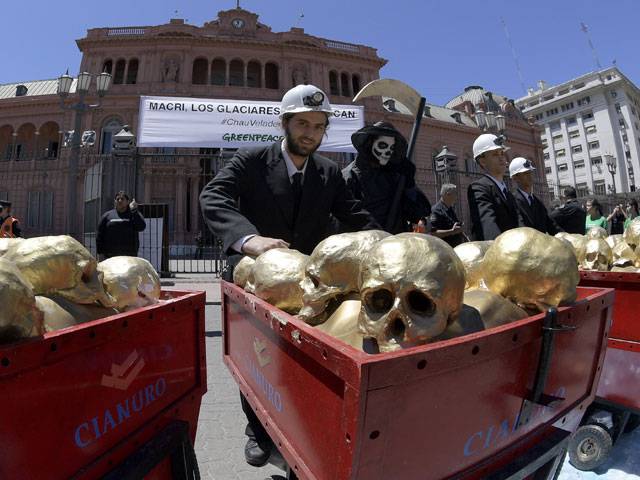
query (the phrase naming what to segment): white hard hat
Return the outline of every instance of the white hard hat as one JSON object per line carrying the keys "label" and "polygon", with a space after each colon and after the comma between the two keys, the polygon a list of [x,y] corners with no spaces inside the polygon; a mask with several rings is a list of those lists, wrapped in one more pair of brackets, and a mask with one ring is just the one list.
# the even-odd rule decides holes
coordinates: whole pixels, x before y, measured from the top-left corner
{"label": "white hard hat", "polygon": [[331,114],[332,110],[327,95],[320,89],[313,85],[298,85],[285,93],[281,102],[281,106],[280,117],[288,113],[294,114],[303,112],[316,111]]}
{"label": "white hard hat", "polygon": [[510,148],[503,145],[504,141],[504,136],[497,136],[493,134],[482,134],[474,141],[473,146],[473,151],[474,159],[476,159],[482,154],[486,152],[494,150],[501,149],[506,151]]}
{"label": "white hard hat", "polygon": [[509,173],[511,178],[520,173],[536,170],[532,162],[526,158],[520,157],[516,157],[510,162],[509,169]]}

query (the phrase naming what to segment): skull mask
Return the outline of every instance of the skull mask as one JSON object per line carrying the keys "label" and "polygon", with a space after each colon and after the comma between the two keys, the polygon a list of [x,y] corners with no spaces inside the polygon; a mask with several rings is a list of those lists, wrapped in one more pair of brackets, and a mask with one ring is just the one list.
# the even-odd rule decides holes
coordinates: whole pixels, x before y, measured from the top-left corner
{"label": "skull mask", "polygon": [[482,263],[486,252],[493,243],[493,241],[478,241],[463,243],[455,247],[454,251],[463,263],[465,270],[465,290],[475,288],[479,288],[484,284],[483,279]]}
{"label": "skull mask", "polygon": [[395,144],[396,140],[394,136],[378,136],[374,141],[372,145],[372,154],[378,161],[381,166],[385,166],[390,161],[393,156],[395,148]]}
{"label": "skull mask", "polygon": [[292,314],[297,314],[302,306],[302,300],[303,292],[301,284],[309,257],[295,250],[283,248],[277,248],[266,251],[257,258],[251,270],[244,289],[280,309]]}
{"label": "skull mask", "polygon": [[444,241],[435,237],[419,234],[404,233],[379,241],[364,258],[361,265],[360,284],[362,307],[358,321],[360,330],[364,336],[376,339],[380,352],[385,352],[423,344],[443,333],[448,325],[456,321],[461,310],[464,287],[464,267],[452,248]]}
{"label": "skull mask", "polygon": [[358,281],[361,260],[376,243],[390,235],[386,232],[375,230],[359,232],[339,234],[328,237],[317,245],[310,257],[302,287],[304,291],[304,306],[298,315],[307,323],[314,325],[322,324],[339,306],[344,297],[350,293],[358,291]]}
{"label": "skull mask", "polygon": [[582,269],[589,270],[608,271],[613,259],[612,250],[604,239],[590,239],[586,244],[586,248],[585,257],[581,265]]}
{"label": "skull mask", "polygon": [[522,227],[509,230],[498,236],[485,255],[483,268],[490,273],[484,280],[490,290],[512,301],[523,308],[542,311],[551,306],[556,307],[561,304],[573,302],[578,294],[576,288],[579,281],[578,264],[573,250],[567,242],[547,235],[529,227]]}
{"label": "skull mask", "polygon": [[23,240],[14,248],[10,248],[3,258],[13,261],[21,272],[33,286],[33,290],[36,295],[58,294],[77,303],[86,304],[98,302],[106,307],[112,306],[113,300],[105,293],[102,281],[102,277],[97,270],[97,262],[85,247],[72,237],[63,235],[38,237]]}

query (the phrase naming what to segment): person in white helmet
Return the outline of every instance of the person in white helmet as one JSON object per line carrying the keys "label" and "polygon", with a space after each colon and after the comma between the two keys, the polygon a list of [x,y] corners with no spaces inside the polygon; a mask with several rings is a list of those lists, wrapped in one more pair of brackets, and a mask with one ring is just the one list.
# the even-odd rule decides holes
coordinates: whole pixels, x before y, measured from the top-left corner
{"label": "person in white helmet", "polygon": [[[355,231],[381,228],[348,190],[340,169],[334,162],[315,153],[324,137],[332,112],[328,97],[320,88],[312,85],[298,85],[284,94],[281,104],[280,116],[284,133],[283,140],[264,147],[238,150],[234,156],[205,187],[199,197],[204,218],[211,231],[222,240],[224,250],[229,256],[223,279],[231,281],[234,267],[243,255],[257,256],[270,249],[288,247],[309,255],[318,243],[331,233],[332,216],[339,220],[342,228],[347,231]],[[255,466],[263,466],[268,460],[273,446],[268,435],[246,400],[241,396],[243,409],[249,422],[245,432],[249,438],[245,447],[245,457],[248,463]]]}
{"label": "person in white helmet", "polygon": [[524,226],[533,228],[547,234],[554,235],[560,231],[562,231],[554,221],[549,216],[547,209],[540,199],[533,192],[533,172],[536,169],[531,161],[523,157],[516,157],[509,163],[509,174],[511,179],[516,183],[517,189],[514,195],[521,219]]}
{"label": "person in white helmet", "polygon": [[471,232],[474,241],[492,240],[505,231],[520,226],[521,222],[514,197],[508,189],[503,180],[508,165],[508,161],[505,152],[509,149],[503,145],[504,137],[491,134],[482,134],[474,141],[473,148],[474,159],[483,169],[484,175],[469,186],[467,192],[471,221]]}

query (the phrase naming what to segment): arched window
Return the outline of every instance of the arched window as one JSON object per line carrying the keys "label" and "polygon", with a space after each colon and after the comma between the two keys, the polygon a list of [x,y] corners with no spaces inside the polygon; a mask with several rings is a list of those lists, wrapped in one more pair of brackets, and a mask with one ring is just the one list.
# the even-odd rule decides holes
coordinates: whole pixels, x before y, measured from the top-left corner
{"label": "arched window", "polygon": [[207,82],[208,60],[203,58],[198,58],[193,62],[192,77],[192,84],[197,85],[205,85]]}
{"label": "arched window", "polygon": [[0,160],[10,160],[13,148],[13,127],[10,125],[3,125],[0,129]]}
{"label": "arched window", "polygon": [[349,78],[348,74],[342,72],[341,77],[341,95],[346,97],[350,96],[350,89]]}
{"label": "arched window", "polygon": [[17,131],[15,157],[18,160],[27,160],[33,153],[36,146],[36,127],[31,123],[27,123],[20,126]]}
{"label": "arched window", "polygon": [[352,78],[352,91],[354,96],[359,92],[361,88],[360,83],[360,79],[359,75],[353,73]]}
{"label": "arched window", "polygon": [[139,63],[138,59],[130,59],[129,62],[128,66],[126,83],[129,84],[136,84],[137,80],[138,67]]}
{"label": "arched window", "polygon": [[39,149],[38,156],[44,158],[49,158],[54,159],[58,157],[59,145],[59,133],[60,127],[55,121],[48,121],[41,126],[39,130]]}
{"label": "arched window", "polygon": [[112,148],[113,136],[119,132],[122,128],[122,124],[120,120],[112,118],[106,122],[102,128],[100,140],[100,154],[107,154],[111,152]]}
{"label": "arched window", "polygon": [[243,60],[235,59],[230,62],[229,79],[229,86],[245,86],[244,77],[244,65]]}
{"label": "arched window", "polygon": [[226,85],[226,64],[225,59],[217,58],[212,61],[211,67],[211,85],[219,85],[223,86]]}
{"label": "arched window", "polygon": [[270,62],[265,65],[265,87],[269,89],[279,89],[279,78],[278,65],[274,63]]}
{"label": "arched window", "polygon": [[103,63],[102,72],[105,72],[111,74],[113,73],[113,61],[110,59],[108,59]]}
{"label": "arched window", "polygon": [[336,72],[334,71],[330,71],[329,74],[330,94],[333,95],[340,95],[340,92],[338,82],[338,76]]}
{"label": "arched window", "polygon": [[122,84],[124,81],[124,77],[126,62],[124,59],[121,59],[116,62],[115,71],[113,82],[115,84]]}
{"label": "arched window", "polygon": [[247,86],[254,88],[262,88],[261,79],[261,66],[259,62],[255,61],[249,61],[247,68]]}

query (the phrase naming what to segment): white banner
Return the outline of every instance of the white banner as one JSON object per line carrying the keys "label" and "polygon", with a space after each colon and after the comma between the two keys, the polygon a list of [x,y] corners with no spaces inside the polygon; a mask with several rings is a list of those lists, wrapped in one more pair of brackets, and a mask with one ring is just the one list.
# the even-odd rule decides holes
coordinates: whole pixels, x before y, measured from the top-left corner
{"label": "white banner", "polygon": [[[280,110],[280,102],[203,99],[191,98],[141,96],[140,103],[137,147],[236,148],[258,146],[280,141],[283,137],[279,116]],[[333,113],[328,130],[319,150],[331,152],[355,152],[351,139],[351,134],[364,126],[364,111],[362,106],[333,105]]]}

